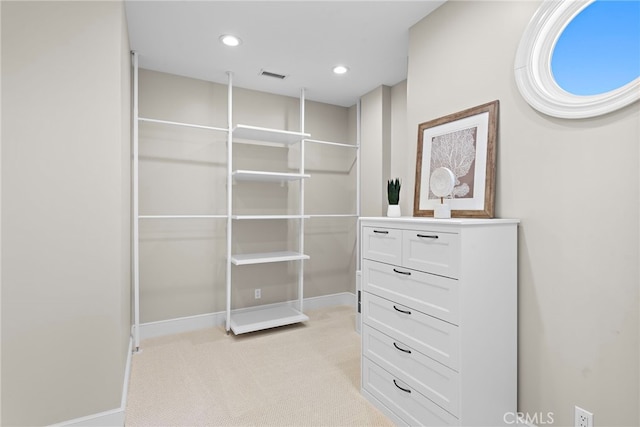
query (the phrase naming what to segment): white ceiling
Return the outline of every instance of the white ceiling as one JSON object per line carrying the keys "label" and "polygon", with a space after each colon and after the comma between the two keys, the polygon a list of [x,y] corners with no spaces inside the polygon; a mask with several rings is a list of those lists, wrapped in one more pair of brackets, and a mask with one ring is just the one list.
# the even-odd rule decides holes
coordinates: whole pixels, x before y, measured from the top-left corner
{"label": "white ceiling", "polygon": [[[127,0],[125,4],[131,48],[139,53],[139,65],[143,68],[226,84],[228,71],[232,71],[234,86],[290,96],[300,96],[300,88],[305,88],[307,99],[342,106],[353,106],[360,96],[381,85],[394,85],[407,77],[408,28],[442,4],[445,0],[381,1],[308,1],[242,1],[153,1]],[[244,41],[239,47],[229,48],[219,42],[221,34],[235,34]],[[288,76],[284,81],[259,75],[262,69]],[[338,64],[348,65],[350,72],[340,76],[333,74],[331,69]]]}

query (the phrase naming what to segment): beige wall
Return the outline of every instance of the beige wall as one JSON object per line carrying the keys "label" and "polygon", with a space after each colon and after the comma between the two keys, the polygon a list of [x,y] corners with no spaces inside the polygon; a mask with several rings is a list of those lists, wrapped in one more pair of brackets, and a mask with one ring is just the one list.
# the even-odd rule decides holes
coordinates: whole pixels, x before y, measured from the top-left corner
{"label": "beige wall", "polygon": [[362,168],[362,193],[361,197],[362,209],[362,216],[385,216],[388,204],[387,191],[387,180],[391,179],[400,178],[402,185],[400,195],[400,208],[403,216],[412,215],[413,203],[413,187],[408,185],[408,180],[415,171],[415,164],[409,164],[410,150],[415,150],[415,145],[411,145],[407,132],[407,84],[406,80],[391,87],[381,86],[362,96],[361,101],[362,112],[361,116],[362,144],[361,154]]}
{"label": "beige wall", "polygon": [[399,177],[402,184],[399,204],[403,216],[411,216],[413,211],[413,206],[414,190],[410,179],[415,172],[415,163],[410,163],[411,154],[415,149],[415,143],[412,142],[413,134],[412,130],[408,130],[407,119],[407,82],[406,80],[395,85],[391,89],[391,131],[390,164],[390,178]]}
{"label": "beige wall", "polygon": [[513,67],[515,54],[522,33],[538,6],[538,2],[450,1],[413,27],[410,36],[407,112],[408,116],[411,165],[415,165],[416,130],[419,123],[497,99],[500,103],[496,206],[496,216],[520,218],[519,249],[519,410],[531,414],[553,412],[556,425],[573,425],[573,407],[577,405],[595,413],[595,425],[639,425],[639,325],[638,288],[640,281],[638,269],[639,249],[639,152],[640,107],[637,102],[626,108],[599,118],[572,121],[548,117],[533,110],[520,95],[514,81]]}
{"label": "beige wall", "polygon": [[118,2],[10,2],[2,1],[2,351],[2,425],[46,425],[120,407],[130,330],[129,192],[129,107],[130,101],[128,44],[123,4]]}
{"label": "beige wall", "polygon": [[361,178],[361,216],[385,216],[388,204],[386,188],[387,181],[390,177],[391,121],[391,88],[387,86],[380,86],[361,97]]}
{"label": "beige wall", "polygon": [[[226,219],[179,219],[157,220],[142,220],[140,229],[141,321],[146,322],[221,311],[225,309]],[[140,214],[226,214],[226,184],[227,164],[226,133],[142,123],[140,129]],[[215,126],[225,128],[227,120],[227,86],[146,70],[140,70],[140,116]],[[312,257],[305,264],[305,298],[354,290],[355,219],[314,219],[305,220],[305,252]],[[304,170],[312,176],[305,184],[305,214],[355,213],[355,150],[306,143]],[[276,264],[232,267],[233,286],[232,307],[237,308],[296,299],[297,294],[297,263]],[[289,130],[300,130],[299,99],[233,88],[233,123]],[[234,214],[276,214],[297,213],[299,209],[298,184],[242,183],[234,186]],[[234,253],[297,249],[297,221],[272,221],[234,221]],[[314,139],[354,143],[350,112],[347,108],[306,101],[305,129]],[[290,172],[298,170],[300,149],[234,143],[234,169],[246,169]],[[261,288],[262,299],[254,300],[254,288]]]}

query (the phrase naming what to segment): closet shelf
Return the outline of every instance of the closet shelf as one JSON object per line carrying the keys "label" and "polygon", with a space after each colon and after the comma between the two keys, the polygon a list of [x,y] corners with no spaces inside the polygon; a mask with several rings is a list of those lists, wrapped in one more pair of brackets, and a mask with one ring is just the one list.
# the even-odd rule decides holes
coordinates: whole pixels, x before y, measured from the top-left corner
{"label": "closet shelf", "polygon": [[243,310],[242,312],[233,312],[231,315],[231,329],[236,335],[275,327],[277,327],[307,321],[309,320],[308,316],[292,307],[287,305],[281,305],[277,306],[261,307]]}
{"label": "closet shelf", "polygon": [[310,178],[310,175],[297,173],[289,173],[267,172],[263,171],[241,170],[237,170],[232,173],[232,177],[237,181],[252,181],[275,182],[293,181]]}
{"label": "closet shelf", "polygon": [[314,143],[325,145],[329,145],[348,148],[359,148],[359,146],[355,144],[344,143],[340,142],[327,141],[323,140],[305,139],[305,142]]}
{"label": "closet shelf", "polygon": [[251,141],[254,143],[259,144],[267,142],[270,143],[279,143],[288,145],[299,142],[311,135],[306,133],[272,129],[238,124],[233,129],[233,137],[239,139]]}
{"label": "closet shelf", "polygon": [[310,259],[310,256],[298,252],[288,251],[281,251],[279,252],[271,252],[247,254],[238,254],[231,256],[231,262],[235,265],[245,265],[280,262]]}

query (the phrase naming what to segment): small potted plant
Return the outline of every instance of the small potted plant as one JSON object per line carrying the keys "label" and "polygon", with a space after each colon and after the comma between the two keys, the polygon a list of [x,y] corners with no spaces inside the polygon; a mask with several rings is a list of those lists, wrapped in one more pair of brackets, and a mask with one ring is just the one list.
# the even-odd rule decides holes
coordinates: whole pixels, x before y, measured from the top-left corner
{"label": "small potted plant", "polygon": [[389,204],[387,212],[387,217],[400,217],[401,213],[399,204],[399,200],[401,185],[399,178],[394,178],[396,179],[388,180],[387,188],[388,202]]}

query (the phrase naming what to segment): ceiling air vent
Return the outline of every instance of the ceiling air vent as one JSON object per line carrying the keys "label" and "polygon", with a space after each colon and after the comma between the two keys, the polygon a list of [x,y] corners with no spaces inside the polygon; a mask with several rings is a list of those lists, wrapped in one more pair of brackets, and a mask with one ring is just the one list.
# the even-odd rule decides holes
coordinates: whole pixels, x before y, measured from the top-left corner
{"label": "ceiling air vent", "polygon": [[260,71],[260,75],[269,77],[276,78],[282,80],[286,78],[288,76],[281,74],[277,73],[268,71],[263,69],[263,70]]}

